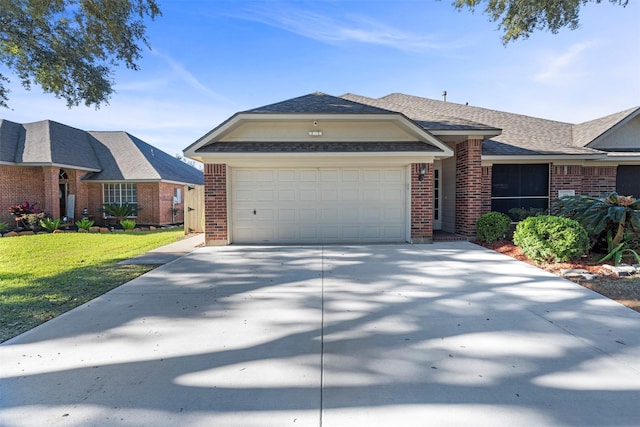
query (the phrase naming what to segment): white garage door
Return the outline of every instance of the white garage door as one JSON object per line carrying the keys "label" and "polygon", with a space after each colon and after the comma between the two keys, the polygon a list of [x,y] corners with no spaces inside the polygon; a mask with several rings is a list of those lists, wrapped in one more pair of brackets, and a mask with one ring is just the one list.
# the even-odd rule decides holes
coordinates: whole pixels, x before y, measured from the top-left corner
{"label": "white garage door", "polygon": [[400,168],[323,168],[231,169],[231,194],[232,242],[237,243],[324,243],[377,242],[402,242],[406,240],[405,171]]}

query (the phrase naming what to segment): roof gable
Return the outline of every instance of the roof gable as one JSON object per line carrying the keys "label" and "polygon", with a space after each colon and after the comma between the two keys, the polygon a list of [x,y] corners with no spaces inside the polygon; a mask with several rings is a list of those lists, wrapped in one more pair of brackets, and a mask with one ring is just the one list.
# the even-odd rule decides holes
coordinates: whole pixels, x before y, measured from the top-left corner
{"label": "roof gable", "polygon": [[205,135],[184,150],[187,156],[201,160],[205,157],[219,159],[231,153],[246,154],[278,153],[285,155],[292,155],[310,153],[380,153],[402,152],[426,153],[448,157],[453,154],[450,148],[402,113],[316,92],[311,94],[238,113]]}
{"label": "roof gable", "polygon": [[623,148],[613,141],[602,141],[608,135],[626,125],[634,127],[633,133],[635,134],[635,146],[632,144],[625,148],[640,149],[640,125],[638,124],[640,115],[640,107],[635,107],[623,111],[590,121],[574,125],[573,128],[573,141],[576,146],[598,148],[606,151],[610,148],[615,149]]}

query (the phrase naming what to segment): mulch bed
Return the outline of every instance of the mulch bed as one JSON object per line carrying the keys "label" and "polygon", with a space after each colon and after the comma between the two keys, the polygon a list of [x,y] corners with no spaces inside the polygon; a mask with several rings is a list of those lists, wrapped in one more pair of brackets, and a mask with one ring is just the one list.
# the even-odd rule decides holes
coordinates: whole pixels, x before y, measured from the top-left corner
{"label": "mulch bed", "polygon": [[583,269],[596,276],[593,280],[588,280],[581,278],[567,278],[586,288],[593,290],[634,310],[640,312],[640,274],[626,277],[616,277],[596,261],[603,255],[592,255],[577,261],[550,264],[544,263],[540,264],[536,263],[527,257],[518,246],[507,240],[493,243],[473,242],[479,245],[543,269],[557,275],[561,275],[561,270],[572,269]]}

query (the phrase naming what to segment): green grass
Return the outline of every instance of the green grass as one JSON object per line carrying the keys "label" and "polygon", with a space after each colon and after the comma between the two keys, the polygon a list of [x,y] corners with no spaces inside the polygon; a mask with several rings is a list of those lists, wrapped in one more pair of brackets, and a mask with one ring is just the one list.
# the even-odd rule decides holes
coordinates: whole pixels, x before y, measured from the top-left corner
{"label": "green grass", "polygon": [[139,255],[149,250],[177,241],[184,237],[182,228],[148,232],[116,233],[80,233],[46,234],[5,238],[0,238],[0,343],[59,315],[151,270],[155,266],[143,265],[117,265],[119,261]]}

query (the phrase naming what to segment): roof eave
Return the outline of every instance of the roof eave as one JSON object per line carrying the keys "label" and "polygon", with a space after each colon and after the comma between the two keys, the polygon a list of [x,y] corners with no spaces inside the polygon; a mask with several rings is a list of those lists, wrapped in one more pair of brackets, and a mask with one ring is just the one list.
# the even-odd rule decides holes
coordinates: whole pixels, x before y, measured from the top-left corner
{"label": "roof eave", "polygon": [[550,160],[606,160],[607,156],[602,154],[534,154],[536,155],[529,154],[527,155],[482,155],[482,161],[518,161],[541,160],[549,161]]}
{"label": "roof eave", "polygon": [[56,167],[83,171],[90,172],[100,172],[102,169],[89,168],[89,167],[74,165],[60,163],[42,162],[4,162],[0,161],[0,164],[4,165],[22,167]]}

